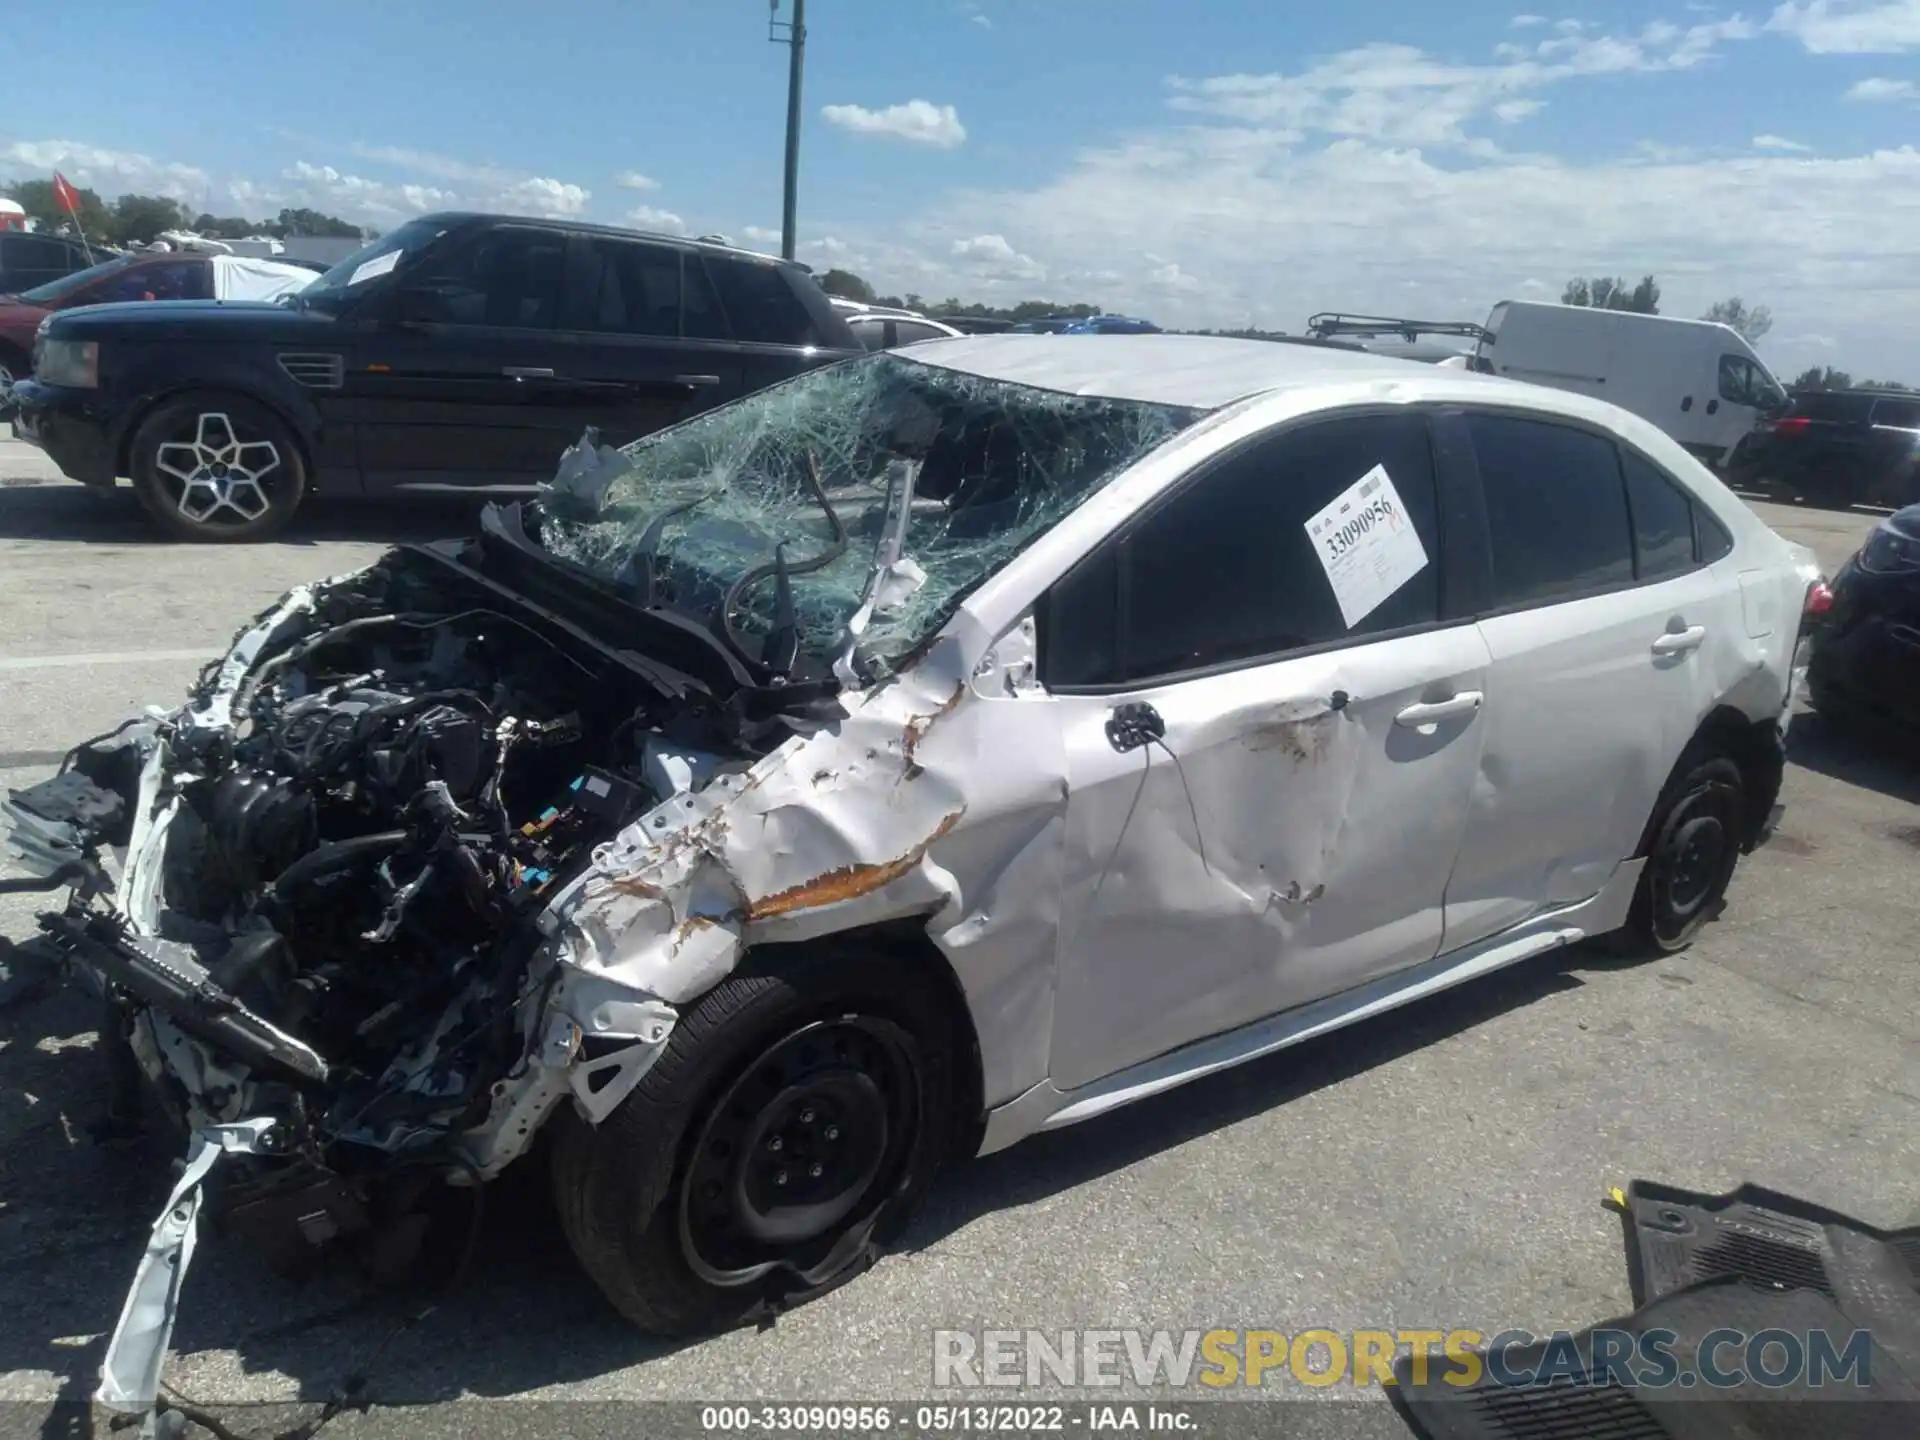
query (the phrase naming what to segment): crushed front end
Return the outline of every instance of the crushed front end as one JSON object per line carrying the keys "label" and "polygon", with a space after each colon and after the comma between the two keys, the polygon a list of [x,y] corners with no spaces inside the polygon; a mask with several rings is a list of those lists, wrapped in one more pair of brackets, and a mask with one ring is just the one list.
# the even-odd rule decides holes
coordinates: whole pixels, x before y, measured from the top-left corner
{"label": "crushed front end", "polygon": [[[594,852],[649,810],[739,770],[790,730],[725,709],[706,680],[601,641],[566,617],[486,578],[477,543],[398,549],[364,571],[290,592],[202,675],[183,708],[140,718],[71,752],[55,779],[11,793],[4,806],[14,890],[72,888],[29,945],[109,1001],[108,1041],[126,1074],[140,1072],[205,1169],[224,1154],[220,1213],[290,1267],[332,1242],[356,1243],[393,1264],[396,1234],[418,1235],[410,1215],[438,1185],[484,1182],[525,1151],[545,1118],[570,1095],[596,1123],[623,1100],[664,1046],[677,1016],[671,1004],[569,964],[554,899],[592,867]],[[144,1264],[121,1325],[149,1336],[108,1366],[101,1398],[141,1409],[170,1324],[155,1319],[153,1266]],[[192,1229],[163,1245],[160,1232],[199,1204],[198,1190],[169,1204],[148,1255],[177,1278]]]}

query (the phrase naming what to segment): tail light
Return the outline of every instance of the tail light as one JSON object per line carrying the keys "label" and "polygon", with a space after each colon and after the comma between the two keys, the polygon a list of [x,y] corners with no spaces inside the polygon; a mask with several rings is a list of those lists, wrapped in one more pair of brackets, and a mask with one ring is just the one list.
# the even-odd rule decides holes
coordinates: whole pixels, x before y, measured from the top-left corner
{"label": "tail light", "polygon": [[1804,433],[1809,427],[1810,421],[1805,417],[1786,417],[1766,423],[1771,432],[1778,435],[1796,435]]}
{"label": "tail light", "polygon": [[1834,602],[1834,596],[1830,586],[1825,579],[1816,579],[1808,588],[1803,606],[1803,621],[1812,621],[1824,616],[1831,610]]}

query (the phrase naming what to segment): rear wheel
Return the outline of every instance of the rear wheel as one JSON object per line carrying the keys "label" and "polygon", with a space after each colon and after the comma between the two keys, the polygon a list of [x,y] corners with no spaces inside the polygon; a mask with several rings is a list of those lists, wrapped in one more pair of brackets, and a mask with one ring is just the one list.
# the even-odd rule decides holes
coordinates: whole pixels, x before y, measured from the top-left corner
{"label": "rear wheel", "polygon": [[1747,789],[1742,771],[1733,760],[1718,752],[1696,752],[1679,770],[1657,802],[1645,850],[1645,863],[1626,926],[1617,938],[1619,948],[1630,954],[1667,954],[1686,948],[1708,922],[1718,916],[1740,855],[1746,823]]}
{"label": "rear wheel", "polygon": [[267,539],[286,527],[304,497],[307,483],[303,457],[290,427],[266,406],[236,394],[185,395],[162,405],[138,427],[129,448],[134,492],[156,526],[175,538],[199,542],[243,542]]}
{"label": "rear wheel", "polygon": [[554,1157],[555,1194],[563,1229],[587,1272],[628,1320],[655,1334],[686,1335],[726,1328],[829,1289],[869,1267],[952,1147],[956,1034],[942,993],[899,956],[870,951],[778,952],[778,971],[730,976],[683,1016],[660,1058],[635,1090],[596,1130],[570,1111],[562,1116]]}

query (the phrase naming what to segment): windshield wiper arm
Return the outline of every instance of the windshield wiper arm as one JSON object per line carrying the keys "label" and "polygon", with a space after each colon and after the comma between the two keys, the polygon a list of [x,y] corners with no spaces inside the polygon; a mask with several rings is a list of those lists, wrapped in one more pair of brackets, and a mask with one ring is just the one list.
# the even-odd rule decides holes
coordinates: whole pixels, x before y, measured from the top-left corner
{"label": "windshield wiper arm", "polygon": [[[784,544],[776,546],[774,562],[750,568],[731,585],[722,600],[720,618],[724,638],[739,657],[749,663],[758,663],[784,679],[797,656],[797,624],[793,618],[789,576],[817,571],[833,563],[846,551],[849,533],[825,492],[813,455],[806,454],[806,473],[810,488],[828,520],[833,537],[826,549],[806,560],[789,564],[784,558]],[[764,644],[761,657],[755,662],[733,624],[733,613],[742,594],[771,575],[779,577],[775,626]],[[794,651],[779,665],[776,649]]]}
{"label": "windshield wiper arm", "polygon": [[712,498],[716,491],[708,490],[687,501],[660,512],[649,524],[617,576],[617,583],[623,588],[639,592],[642,608],[650,608],[655,604],[657,575],[656,557],[667,523]]}

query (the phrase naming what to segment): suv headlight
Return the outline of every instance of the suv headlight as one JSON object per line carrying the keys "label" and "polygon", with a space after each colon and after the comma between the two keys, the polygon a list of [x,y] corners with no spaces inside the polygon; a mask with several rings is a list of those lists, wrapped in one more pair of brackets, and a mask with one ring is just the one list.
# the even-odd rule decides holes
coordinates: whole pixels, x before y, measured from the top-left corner
{"label": "suv headlight", "polygon": [[35,378],[48,384],[77,388],[98,388],[98,342],[65,340],[46,338],[38,345],[35,363]]}
{"label": "suv headlight", "polygon": [[1902,534],[1883,524],[1874,528],[1860,553],[1858,562],[1861,569],[1877,573],[1899,572],[1920,569],[1920,542]]}

